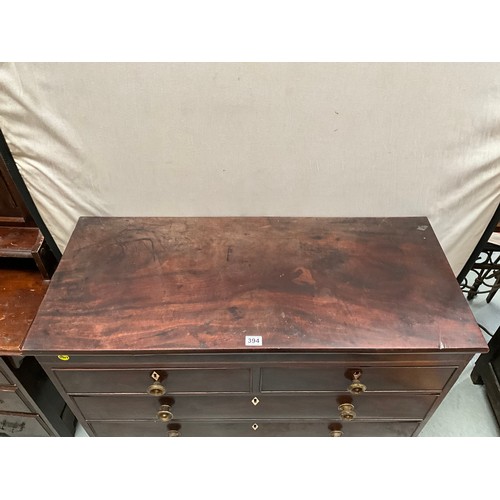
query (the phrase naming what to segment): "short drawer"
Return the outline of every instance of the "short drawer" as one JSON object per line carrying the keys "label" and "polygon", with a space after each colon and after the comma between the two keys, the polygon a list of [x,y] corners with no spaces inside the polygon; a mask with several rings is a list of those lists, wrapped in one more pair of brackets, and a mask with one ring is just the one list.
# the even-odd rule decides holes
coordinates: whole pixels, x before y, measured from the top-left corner
{"label": "short drawer", "polygon": [[0,387],[0,411],[5,412],[5,411],[14,412],[22,412],[31,413],[30,409],[23,401],[19,395],[15,387],[11,386],[7,387]]}
{"label": "short drawer", "polygon": [[[177,429],[181,437],[281,437],[329,437],[332,425],[331,421],[277,421],[246,420],[242,421],[217,422],[197,421],[172,421],[169,427]],[[169,429],[166,424],[149,421],[112,422],[93,421],[88,423],[94,431],[96,436],[103,437],[167,437]],[[381,437],[385,436],[402,437],[410,437],[416,430],[420,422],[369,422],[360,421],[341,424],[336,423],[335,427],[341,430],[344,437]]]}
{"label": "short drawer", "polygon": [[66,391],[71,394],[86,393],[129,393],[146,394],[148,388],[154,381],[150,375],[156,371],[160,377],[159,381],[165,388],[168,394],[186,393],[235,392],[250,392],[251,370],[244,368],[239,369],[225,368],[162,368],[157,367],[149,369],[122,369],[118,370],[102,369],[63,369],[53,371]]}
{"label": "short drawer", "polygon": [[[73,398],[86,420],[113,420],[154,419],[162,403],[170,403],[174,418],[212,419],[217,418],[277,418],[286,419],[309,418],[337,418],[340,413],[338,409],[339,404],[346,401],[345,397],[325,396],[326,395],[290,396],[261,395],[255,396],[212,396],[208,395],[190,396],[179,396],[165,401],[146,396],[128,396],[111,395],[107,396],[77,396]],[[433,395],[373,395],[365,394],[353,399],[354,408],[359,418],[424,419],[437,397]]]}
{"label": "short drawer", "polygon": [[296,391],[318,392],[331,391],[346,391],[349,386],[354,372],[359,369],[361,373],[360,380],[366,387],[367,392],[388,391],[441,391],[455,371],[457,367],[373,367],[337,365],[313,367],[292,366],[288,367],[265,367],[261,369],[261,392]]}
{"label": "short drawer", "polygon": [[11,413],[0,413],[0,437],[46,437],[51,435],[44,427],[40,418],[38,415],[31,415]]}

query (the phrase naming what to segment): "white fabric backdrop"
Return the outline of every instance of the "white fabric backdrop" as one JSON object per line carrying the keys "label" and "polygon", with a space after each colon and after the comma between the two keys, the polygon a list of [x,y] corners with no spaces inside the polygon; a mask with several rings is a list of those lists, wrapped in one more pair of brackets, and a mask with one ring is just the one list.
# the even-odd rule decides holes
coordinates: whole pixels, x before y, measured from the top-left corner
{"label": "white fabric backdrop", "polygon": [[397,216],[428,215],[455,273],[459,273],[500,201],[500,64],[372,63],[160,63],[61,64],[7,63],[0,65],[0,125],[33,198],[62,251],[80,215],[167,215]]}

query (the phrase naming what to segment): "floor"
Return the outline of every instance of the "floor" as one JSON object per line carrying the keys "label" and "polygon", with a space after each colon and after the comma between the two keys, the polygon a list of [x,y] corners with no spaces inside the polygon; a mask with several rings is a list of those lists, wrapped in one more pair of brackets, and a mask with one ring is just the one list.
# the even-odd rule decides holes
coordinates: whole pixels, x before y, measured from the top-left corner
{"label": "floor", "polygon": [[[500,437],[500,431],[483,386],[473,384],[470,377],[477,355],[469,364],[420,434],[423,437]],[[486,303],[485,294],[479,295],[473,300],[468,302],[477,321],[493,334],[500,324],[500,291],[489,304]],[[75,435],[79,437],[86,437],[87,435],[84,429],[78,424]],[[484,334],[487,341],[491,338]]]}
{"label": "floor", "polygon": [[[470,377],[477,355],[469,364],[420,434],[420,436],[435,437],[444,436],[465,437],[500,437],[500,430],[488,400],[484,386],[472,384]],[[477,321],[493,334],[500,325],[500,291],[489,304],[485,303],[486,294],[479,295],[468,302]],[[484,334],[486,340],[491,339],[488,335]]]}

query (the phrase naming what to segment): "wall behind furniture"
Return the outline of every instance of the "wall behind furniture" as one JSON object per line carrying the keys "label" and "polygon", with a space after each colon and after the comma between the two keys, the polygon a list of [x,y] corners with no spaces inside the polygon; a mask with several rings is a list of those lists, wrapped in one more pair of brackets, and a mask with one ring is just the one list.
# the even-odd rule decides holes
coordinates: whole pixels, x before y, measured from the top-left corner
{"label": "wall behind furniture", "polygon": [[0,66],[0,125],[39,211],[62,251],[80,215],[165,215],[395,216],[428,215],[456,275],[465,263],[500,200],[500,63],[130,63],[5,63]]}

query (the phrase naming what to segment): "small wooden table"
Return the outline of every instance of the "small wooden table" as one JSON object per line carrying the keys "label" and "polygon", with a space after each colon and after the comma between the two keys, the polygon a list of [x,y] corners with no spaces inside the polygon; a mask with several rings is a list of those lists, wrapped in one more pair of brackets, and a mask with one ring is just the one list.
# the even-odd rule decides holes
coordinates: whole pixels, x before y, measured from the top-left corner
{"label": "small wooden table", "polygon": [[284,218],[280,217],[216,218],[94,218],[80,218],[22,350],[36,356],[87,432],[96,436],[227,436],[231,435],[274,436],[411,436],[419,432],[475,353],[488,349],[427,218]]}

